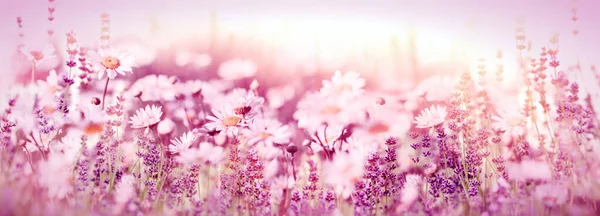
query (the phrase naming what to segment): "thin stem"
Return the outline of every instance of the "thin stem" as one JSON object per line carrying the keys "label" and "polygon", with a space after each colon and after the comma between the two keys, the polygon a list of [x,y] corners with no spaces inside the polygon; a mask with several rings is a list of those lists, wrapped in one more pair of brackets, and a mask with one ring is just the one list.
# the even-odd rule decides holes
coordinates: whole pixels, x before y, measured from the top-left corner
{"label": "thin stem", "polygon": [[183,102],[180,103],[180,104],[183,108],[185,114],[186,120],[188,124],[188,129],[191,129],[192,127],[192,123],[188,114],[188,111]]}
{"label": "thin stem", "polygon": [[36,63],[36,62],[37,61],[33,60],[32,63],[31,79],[31,83],[34,84],[35,80]]}
{"label": "thin stem", "polygon": [[295,166],[294,159],[293,155],[292,154],[291,161],[292,169],[293,173],[294,181],[297,181],[297,178]]}
{"label": "thin stem", "polygon": [[206,195],[207,199],[209,197],[210,183],[210,169],[211,167],[210,162],[207,166],[207,182]]}
{"label": "thin stem", "polygon": [[102,101],[102,110],[104,110],[105,103],[105,99],[106,95],[109,82],[110,78],[107,77],[106,83],[104,89],[104,91]]}

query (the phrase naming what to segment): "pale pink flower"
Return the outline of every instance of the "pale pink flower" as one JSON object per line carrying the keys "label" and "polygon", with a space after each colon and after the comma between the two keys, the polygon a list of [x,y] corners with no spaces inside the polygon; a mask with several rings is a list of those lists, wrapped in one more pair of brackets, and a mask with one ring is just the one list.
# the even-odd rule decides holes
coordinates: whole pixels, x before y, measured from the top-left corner
{"label": "pale pink flower", "polygon": [[127,91],[129,98],[133,98],[137,95],[141,93],[140,99],[143,101],[159,101],[163,100],[167,101],[171,101],[175,99],[176,89],[169,77],[162,75],[156,75],[152,74],[141,78],[135,81]]}
{"label": "pale pink flower", "polygon": [[112,48],[101,49],[96,53],[92,53],[92,63],[95,69],[98,73],[98,79],[102,79],[105,73],[107,74],[108,78],[113,79],[117,76],[117,73],[123,75],[127,72],[131,73],[134,67],[136,67],[135,60],[135,56],[127,52],[122,51]]}
{"label": "pale pink flower", "polygon": [[506,168],[508,175],[510,179],[518,181],[531,180],[550,180],[552,176],[551,167],[547,163],[540,161],[529,160],[525,160],[520,163],[507,163]]}
{"label": "pale pink flower", "polygon": [[8,92],[2,92],[5,93],[1,96],[6,96],[1,100],[5,102],[1,103],[2,111],[9,107],[8,106],[7,100],[16,98],[16,100],[11,115],[7,115],[7,119],[16,123],[17,125],[15,129],[21,129],[28,133],[36,128],[37,122],[35,115],[33,116],[34,108],[37,104],[38,90],[35,85],[22,86],[18,85],[20,86],[15,86],[9,89]]}
{"label": "pale pink flower", "polygon": [[269,107],[273,109],[277,109],[284,105],[286,102],[293,98],[295,94],[295,90],[293,86],[291,85],[284,85],[286,86],[275,87],[269,88],[266,93],[266,98],[268,102]]}
{"label": "pale pink flower", "polygon": [[207,129],[212,130],[220,131],[220,134],[225,134],[229,136],[233,136],[238,134],[240,126],[244,126],[243,117],[235,113],[233,107],[225,105],[218,109],[212,109],[213,115],[215,116],[209,116],[205,118],[211,122],[206,123],[205,126]]}
{"label": "pale pink flower", "polygon": [[123,204],[130,200],[132,198],[133,198],[136,193],[136,189],[135,185],[136,181],[136,177],[130,174],[126,175],[124,175],[121,179],[121,180],[116,186],[115,197],[115,201],[119,204]]}
{"label": "pale pink flower", "polygon": [[[361,138],[376,141],[382,144],[385,139],[390,136],[394,136],[401,137],[407,134],[410,129],[411,125],[406,123],[411,121],[413,118],[412,114],[401,110],[396,104],[390,103],[383,105],[378,105],[373,103],[372,107],[367,109],[368,117],[365,121],[360,122],[360,126],[354,129],[353,135],[360,136]],[[370,100],[358,103],[368,103],[372,101]]]}
{"label": "pale pink flower", "polygon": [[334,74],[331,80],[326,80],[322,81],[323,86],[320,90],[320,93],[325,96],[340,96],[344,95],[355,96],[360,95],[365,90],[361,89],[365,86],[365,80],[359,76],[361,75],[354,71],[350,71],[343,74],[338,70]]}
{"label": "pale pink flower", "polygon": [[59,85],[59,77],[56,72],[55,70],[50,70],[46,80],[37,80],[37,84],[40,91],[46,91],[51,93],[52,94],[61,89],[63,88]]}
{"label": "pale pink flower", "polygon": [[139,156],[137,154],[139,150],[137,144],[132,142],[126,142],[119,145],[119,149],[123,158],[121,161],[125,166],[134,164],[135,163],[139,160]]}
{"label": "pale pink flower", "polygon": [[445,122],[447,114],[446,107],[437,105],[438,106],[432,106],[421,111],[421,112],[415,119],[414,123],[417,124],[415,128],[430,128],[443,123]]}
{"label": "pale pink flower", "polygon": [[271,188],[271,195],[272,193],[271,201],[274,202],[278,202],[284,198],[283,196],[283,192],[284,190],[293,188],[295,184],[295,181],[291,175],[285,176],[286,175],[282,175],[276,177],[272,179]]}
{"label": "pale pink flower", "polygon": [[283,156],[282,148],[271,145],[257,145],[253,147],[257,152],[260,158],[269,161],[267,160],[272,160],[277,158],[281,156],[282,158]]}
{"label": "pale pink flower", "polygon": [[455,78],[449,76],[445,76],[437,75],[425,79],[416,87],[409,93],[409,98],[415,100],[422,97],[426,100],[431,102],[432,101],[442,101],[446,100],[452,96],[453,92],[448,90],[454,88],[455,82]]}
{"label": "pale pink flower", "polygon": [[253,91],[249,91],[245,89],[238,88],[232,90],[226,97],[226,104],[232,107],[235,114],[242,116],[246,120],[252,119],[254,117],[259,114],[259,112],[264,102],[264,98],[257,96]]}
{"label": "pale pink flower", "polygon": [[420,175],[416,174],[410,174],[406,176],[406,181],[403,188],[402,187],[401,196],[401,200],[400,198],[401,203],[411,205],[418,197],[420,189],[420,185],[422,181],[422,177]]}
{"label": "pale pink flower", "polygon": [[491,117],[494,123],[492,123],[492,127],[497,130],[505,132],[506,135],[519,136],[523,135],[526,124],[526,118],[515,110],[510,111],[503,109],[498,109],[497,111],[499,116],[493,116]]}
{"label": "pale pink flower", "polygon": [[335,154],[333,161],[329,161],[323,164],[323,179],[324,183],[334,186],[338,186],[352,190],[355,184],[360,180],[363,175],[364,171],[363,167],[366,159],[366,152],[356,152],[347,153],[341,152]]}
{"label": "pale pink flower", "polygon": [[251,83],[249,87],[251,89],[249,90],[256,91],[258,89],[260,85],[258,81],[256,80],[258,79],[254,79]]}
{"label": "pale pink flower", "polygon": [[534,194],[535,198],[539,200],[546,206],[551,208],[559,206],[566,203],[569,197],[569,192],[568,188],[558,184],[546,183],[548,184],[538,185],[536,188]]}
{"label": "pale pink flower", "polygon": [[172,153],[178,153],[180,154],[188,149],[196,139],[195,135],[191,132],[187,132],[182,135],[179,139],[177,138],[171,140],[171,144],[169,146],[169,151]]}
{"label": "pale pink flower", "polygon": [[74,105],[75,106],[69,114],[74,123],[78,124],[78,127],[82,128],[86,135],[91,136],[100,134],[104,129],[104,125],[109,118],[109,117],[106,113],[102,111],[100,106],[96,105],[91,102],[93,97],[97,96],[95,93],[91,94],[79,92],[78,88],[70,88],[73,89]]}
{"label": "pale pink flower", "polygon": [[264,144],[268,145],[279,144],[285,144],[289,143],[292,133],[288,125],[284,125],[280,122],[274,119],[261,119],[256,121],[249,125],[249,130],[247,130],[247,137],[249,137],[248,143],[251,145],[258,144]]}
{"label": "pale pink flower", "polygon": [[31,50],[24,46],[20,48],[21,53],[22,53],[27,57],[29,61],[32,61],[37,65],[43,62],[56,57],[55,53],[55,49],[53,45],[48,44],[41,50]]}
{"label": "pale pink flower", "polygon": [[222,146],[216,146],[210,143],[206,142],[201,142],[198,148],[191,148],[187,150],[180,153],[176,160],[184,164],[205,163],[213,164],[217,164],[225,158],[225,152]]}
{"label": "pale pink flower", "polygon": [[41,160],[39,164],[37,169],[38,173],[38,183],[43,187],[48,189],[48,196],[52,198],[61,199],[66,198],[73,190],[73,175],[71,170],[73,165],[76,158],[71,155],[69,157],[59,152],[55,152],[48,154],[47,160]]}
{"label": "pale pink flower", "polygon": [[410,174],[406,176],[406,181],[403,188],[401,189],[400,202],[401,204],[395,210],[399,213],[407,211],[414,202],[419,198],[420,190],[421,190],[420,186],[422,182],[422,178],[420,175],[416,174]]}
{"label": "pale pink flower", "polygon": [[136,128],[134,129],[142,128],[146,128],[144,133],[147,134],[149,131],[149,127],[158,123],[163,113],[162,112],[162,107],[153,105],[152,106],[148,105],[144,108],[141,108],[137,110],[135,116],[131,117],[129,123],[131,124],[131,128]]}
{"label": "pale pink flower", "polygon": [[184,82],[177,82],[175,85],[174,83],[176,92],[182,94],[186,95],[190,101],[196,101],[198,100],[191,100],[195,93],[199,95],[197,96],[201,96],[202,101],[206,103],[219,106],[227,102],[227,100],[224,100],[225,96],[223,92],[231,88],[233,84],[229,81],[217,80],[212,80],[208,82],[203,81],[199,80],[191,80]]}
{"label": "pale pink flower", "polygon": [[251,60],[237,59],[233,59],[220,64],[218,71],[218,75],[222,78],[226,80],[235,80],[254,76],[257,71],[257,67],[255,63]]}
{"label": "pale pink flower", "polygon": [[316,153],[324,150],[323,147],[330,149],[333,147],[337,147],[337,145],[340,145],[338,138],[342,135],[344,128],[342,125],[334,124],[329,125],[322,125],[316,129],[315,134],[311,134],[311,138],[315,142],[310,144],[310,148]]}
{"label": "pale pink flower", "polygon": [[222,160],[225,158],[225,150],[220,146],[216,146],[210,143],[206,142],[202,142],[198,147],[198,151],[202,152],[203,153],[202,158],[204,158],[205,159],[207,163],[216,164],[217,164]]}
{"label": "pale pink flower", "polygon": [[34,86],[37,95],[39,99],[38,105],[42,105],[47,109],[54,110],[55,104],[55,97],[60,96],[61,91],[63,88],[58,81],[63,79],[57,74],[55,70],[50,70],[48,75],[45,80],[37,80],[37,86]]}
{"label": "pale pink flower", "polygon": [[333,97],[331,98],[325,97],[318,93],[309,93],[297,103],[297,109],[293,115],[294,119],[298,120],[298,128],[307,129],[310,133],[324,123],[333,124],[346,125],[350,123],[360,122],[364,120],[366,115],[364,113],[364,104],[360,103],[353,103],[353,101],[342,98],[337,98]]}
{"label": "pale pink flower", "polygon": [[170,134],[174,130],[176,126],[174,122],[169,118],[166,118],[158,123],[157,128],[157,130],[158,134],[163,135]]}

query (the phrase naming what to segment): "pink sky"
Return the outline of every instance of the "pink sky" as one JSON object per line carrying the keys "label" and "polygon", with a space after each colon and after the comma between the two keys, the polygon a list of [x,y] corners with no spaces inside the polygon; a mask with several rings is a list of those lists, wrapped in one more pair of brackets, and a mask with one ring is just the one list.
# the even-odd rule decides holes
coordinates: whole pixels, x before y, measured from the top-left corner
{"label": "pink sky", "polygon": [[[538,46],[545,45],[553,33],[561,33],[561,47],[569,61],[579,58],[582,63],[588,65],[599,62],[600,43],[596,41],[600,36],[600,14],[597,10],[600,4],[593,0],[580,0],[575,4],[579,9],[578,27],[580,34],[576,39],[569,33],[574,27],[570,19],[572,0],[531,0],[527,1],[509,0],[441,0],[405,1],[399,0],[377,1],[337,0],[321,1],[314,0],[292,1],[241,1],[224,0],[216,1],[166,0],[57,0],[53,3],[56,7],[54,28],[59,36],[72,29],[76,31],[84,43],[92,43],[99,33],[99,13],[104,12],[111,13],[113,34],[118,36],[135,35],[148,28],[148,18],[155,15],[163,24],[183,32],[173,32],[172,37],[180,36],[191,29],[199,31],[207,28],[209,11],[215,10],[221,22],[225,24],[251,20],[279,19],[292,17],[298,19],[362,21],[361,23],[385,23],[391,26],[411,23],[418,28],[433,29],[440,35],[430,36],[443,38],[449,35],[458,35],[466,41],[472,42],[490,56],[494,55],[496,49],[513,50],[514,43],[515,19],[522,14],[527,22],[527,35]],[[39,0],[0,0],[0,28],[0,45],[5,48],[0,51],[0,62],[7,66],[13,48],[17,42],[16,16],[21,16],[24,22],[27,44],[43,44],[47,39],[45,31],[48,27],[47,16],[47,1]],[[468,30],[469,23],[475,27],[472,31]],[[2,70],[2,74],[10,74],[10,70]]]}

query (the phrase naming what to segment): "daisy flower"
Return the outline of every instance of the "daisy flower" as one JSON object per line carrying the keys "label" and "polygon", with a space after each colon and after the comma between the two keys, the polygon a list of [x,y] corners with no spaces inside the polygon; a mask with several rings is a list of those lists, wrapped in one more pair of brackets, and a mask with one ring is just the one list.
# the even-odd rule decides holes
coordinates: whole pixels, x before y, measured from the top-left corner
{"label": "daisy flower", "polygon": [[246,120],[252,119],[255,116],[259,114],[260,107],[264,104],[264,98],[257,96],[253,91],[249,91],[241,88],[237,88],[232,90],[226,97],[227,104],[233,107],[234,113],[241,116]]}
{"label": "daisy flower", "polygon": [[51,198],[55,198],[60,199],[67,197],[73,190],[73,182],[72,167],[75,161],[76,157],[73,155],[69,155],[58,152],[55,151],[48,155],[47,160],[42,160],[38,165],[38,181],[39,185],[43,187],[48,189],[48,194]]}
{"label": "daisy flower", "polygon": [[175,129],[176,125],[170,118],[167,118],[158,123],[157,128],[157,130],[158,134],[163,135],[170,134]]}
{"label": "daisy flower", "polygon": [[403,187],[401,191],[400,202],[402,203],[397,207],[397,211],[402,212],[406,211],[419,197],[420,191],[421,190],[420,185],[422,181],[423,180],[421,176],[417,174],[410,174],[406,176],[406,182]]}
{"label": "daisy flower", "polygon": [[409,94],[409,98],[418,99],[416,98],[424,97],[428,101],[443,101],[451,97],[453,93],[452,91],[447,91],[454,88],[455,80],[453,77],[449,76],[436,75],[428,78],[424,80],[416,87]]}
{"label": "daisy flower", "polygon": [[149,75],[135,81],[128,90],[128,94],[130,98],[134,98],[137,95],[141,93],[140,98],[143,101],[159,101],[163,100],[167,101],[171,101],[175,99],[176,91],[175,87],[172,82],[167,76],[163,75]]}
{"label": "daisy flower", "polygon": [[115,197],[115,201],[119,204],[123,205],[124,204],[131,199],[135,195],[136,189],[135,185],[136,181],[136,177],[130,174],[129,174],[122,177],[120,182],[116,185]]}
{"label": "daisy flower", "polygon": [[311,134],[311,139],[315,142],[310,144],[310,148],[316,153],[324,150],[323,147],[330,149],[338,146],[333,144],[341,144],[338,142],[336,142],[342,134],[344,129],[343,125],[332,124],[328,125],[322,125],[316,129],[315,134]]}
{"label": "daisy flower", "polygon": [[[369,139],[377,142],[383,145],[383,140],[390,136],[401,136],[406,134],[410,129],[411,125],[405,122],[410,122],[413,118],[411,113],[403,111],[401,107],[397,104],[391,103],[383,105],[384,106],[373,103],[373,105],[367,109],[368,113],[368,119],[360,123],[362,124],[353,131],[353,135]],[[360,103],[367,103],[373,101],[369,99]]]}
{"label": "daisy flower", "polygon": [[53,94],[62,88],[60,85],[59,81],[59,77],[55,70],[50,70],[46,80],[37,80],[37,84],[39,89],[42,91],[47,91],[52,93]]}
{"label": "daisy flower", "polygon": [[312,131],[316,130],[323,123],[343,125],[356,122],[361,122],[365,119],[363,103],[352,103],[352,101],[342,98],[331,98],[325,97],[318,93],[309,93],[297,103],[297,109],[293,115],[294,119],[298,120],[298,127]]}
{"label": "daisy flower", "polygon": [[178,162],[189,165],[196,163],[202,163],[217,164],[226,157],[224,149],[220,146],[216,146],[210,143],[206,142],[199,143],[199,148],[192,148],[182,152],[175,158]]}
{"label": "daisy flower", "polygon": [[212,80],[207,82],[199,80],[191,80],[184,82],[177,82],[174,86],[177,93],[183,94],[190,97],[190,99],[195,96],[201,96],[202,101],[211,104],[216,104],[219,102],[224,101],[223,99],[225,94],[223,92],[231,88],[233,84],[232,82],[219,80]]}
{"label": "daisy flower", "polygon": [[146,134],[148,133],[149,129],[149,127],[159,122],[161,117],[163,113],[161,112],[162,107],[158,106],[153,106],[148,105],[144,108],[141,108],[137,110],[135,116],[131,117],[129,123],[131,124],[131,128],[137,129],[140,128],[146,128],[144,132]]}
{"label": "daisy flower", "polygon": [[295,185],[295,181],[292,176],[285,176],[284,175],[275,177],[271,180],[272,182],[272,186],[270,190],[271,194],[272,194],[271,199],[272,203],[278,202],[284,198],[283,195],[283,191],[289,189],[293,188]]}
{"label": "daisy flower", "polygon": [[112,48],[108,48],[99,50],[94,57],[93,62],[94,67],[98,72],[98,79],[103,79],[105,72],[109,79],[114,79],[117,75],[117,73],[123,75],[127,72],[132,72],[132,68],[136,66],[135,62],[135,58],[132,54],[125,52]]}
{"label": "daisy flower", "polygon": [[209,116],[205,118],[211,121],[207,123],[206,122],[205,127],[210,130],[220,131],[220,134],[225,134],[231,136],[238,135],[238,126],[244,126],[243,117],[235,113],[233,107],[225,105],[221,107],[221,108],[217,110],[213,109],[212,110],[214,116]]}
{"label": "daisy flower", "polygon": [[446,107],[437,105],[438,106],[432,106],[421,111],[421,112],[415,119],[414,123],[417,124],[416,128],[430,128],[436,126],[445,122],[445,119],[447,115]]}
{"label": "daisy flower", "polygon": [[359,73],[352,71],[342,74],[339,70],[334,73],[334,75],[331,80],[326,80],[322,81],[323,85],[321,89],[320,88],[320,93],[325,96],[338,95],[338,96],[342,95],[346,95],[348,94],[354,96],[359,95],[363,92],[363,88],[365,85],[365,79],[361,78]]}
{"label": "daisy flower", "polygon": [[349,153],[340,152],[336,154],[333,161],[324,163],[323,168],[324,182],[330,185],[333,185],[341,187],[343,192],[343,188],[353,190],[355,184],[360,180],[364,173],[364,169],[357,169],[357,167],[362,167],[366,159],[366,153],[357,151]]}
{"label": "daisy flower", "polygon": [[31,50],[26,47],[21,47],[20,52],[24,54],[28,59],[30,61],[34,62],[35,66],[43,62],[56,57],[55,53],[55,49],[53,45],[48,44],[41,50]]}
{"label": "daisy flower", "polygon": [[552,177],[552,169],[547,163],[540,161],[529,160],[525,160],[520,163],[507,163],[506,168],[508,175],[511,180],[519,181],[532,180],[550,180]]}
{"label": "daisy flower", "polygon": [[268,106],[273,109],[277,109],[283,106],[285,103],[293,98],[295,94],[295,89],[293,85],[287,85],[283,86],[275,87],[267,89],[266,96],[266,98],[268,102]]}
{"label": "daisy flower", "polygon": [[251,124],[247,133],[250,138],[248,142],[251,145],[260,143],[268,145],[279,144],[287,144],[290,140],[292,133],[289,129],[289,126],[285,125],[278,121],[274,119],[265,119],[256,121]]}
{"label": "daisy flower", "polygon": [[218,73],[219,76],[226,80],[235,80],[254,76],[257,71],[257,67],[255,63],[250,60],[238,59],[233,59],[223,63],[219,66]]}
{"label": "daisy flower", "polygon": [[191,132],[187,132],[182,135],[179,139],[176,138],[171,140],[171,144],[169,146],[169,151],[172,153],[181,153],[190,147],[191,145],[195,140],[195,135]]}
{"label": "daisy flower", "polygon": [[492,120],[495,122],[491,124],[496,130],[503,131],[508,135],[519,136],[523,135],[525,126],[526,126],[526,121],[524,116],[523,116],[513,109],[513,111],[509,111],[504,109],[497,110],[499,116],[492,116]]}

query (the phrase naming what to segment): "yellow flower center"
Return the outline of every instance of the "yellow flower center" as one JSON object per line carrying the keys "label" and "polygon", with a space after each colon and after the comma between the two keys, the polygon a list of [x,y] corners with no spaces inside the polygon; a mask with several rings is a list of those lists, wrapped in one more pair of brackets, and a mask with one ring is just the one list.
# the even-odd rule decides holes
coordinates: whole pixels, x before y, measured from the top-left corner
{"label": "yellow flower center", "polygon": [[103,126],[104,125],[100,124],[90,123],[92,124],[88,124],[84,129],[85,134],[88,135],[96,134],[97,133],[102,132],[103,128]]}
{"label": "yellow flower center", "polygon": [[322,114],[327,114],[334,115],[339,113],[340,111],[341,113],[341,108],[340,108],[336,106],[330,106],[323,108],[321,111]]}
{"label": "yellow flower center", "polygon": [[237,125],[242,119],[240,117],[236,116],[229,116],[222,120],[223,125],[227,126],[228,127],[232,127]]}
{"label": "yellow flower center", "polygon": [[44,54],[42,52],[38,51],[31,51],[30,53],[36,62],[37,61],[42,60],[44,58]]}
{"label": "yellow flower center", "polygon": [[343,93],[343,92],[352,90],[353,86],[349,84],[341,84],[336,87],[337,93]]}
{"label": "yellow flower center", "polygon": [[274,136],[270,133],[264,132],[262,132],[258,135],[263,139],[266,139],[272,136]]}
{"label": "yellow flower center", "polygon": [[389,129],[390,128],[386,125],[381,123],[377,123],[369,128],[368,131],[371,134],[377,134],[387,132]]}
{"label": "yellow flower center", "polygon": [[57,109],[53,106],[47,105],[48,106],[44,106],[43,109],[46,114],[50,114],[54,113]]}
{"label": "yellow flower center", "polygon": [[111,56],[107,56],[102,59],[101,63],[105,68],[110,69],[115,69],[119,67],[120,65],[120,60],[116,58]]}

